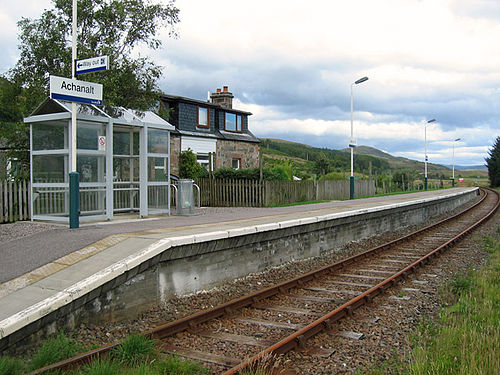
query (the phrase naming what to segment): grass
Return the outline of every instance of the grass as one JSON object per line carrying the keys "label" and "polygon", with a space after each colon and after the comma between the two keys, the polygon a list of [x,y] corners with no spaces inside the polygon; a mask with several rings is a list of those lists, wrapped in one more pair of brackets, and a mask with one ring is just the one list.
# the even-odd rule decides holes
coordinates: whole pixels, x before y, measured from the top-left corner
{"label": "grass", "polygon": [[29,362],[28,367],[31,371],[65,359],[69,358],[73,356],[83,349],[83,348],[72,339],[66,336],[63,331],[55,336],[44,341],[35,354],[31,361]]}
{"label": "grass", "polygon": [[491,374],[498,373],[500,365],[500,242],[491,238],[486,237],[482,246],[491,250],[491,262],[487,268],[454,278],[448,286],[448,290],[455,295],[456,301],[453,305],[443,310],[440,321],[436,323],[428,322],[421,324],[416,334],[413,356],[409,369],[410,375],[447,374]]}
{"label": "grass", "polygon": [[441,291],[444,307],[437,322],[424,317],[410,338],[413,349],[409,359],[395,353],[392,358],[379,365],[374,365],[367,369],[358,370],[357,374],[381,375],[385,374],[434,375],[446,374],[455,375],[467,375],[471,374],[486,375],[500,373],[500,226],[495,232],[481,239],[483,248],[491,254],[489,266],[476,272],[471,270],[463,274],[456,274]]}
{"label": "grass", "polygon": [[134,334],[127,337],[112,353],[115,360],[123,365],[130,367],[134,367],[144,363],[150,362],[157,358],[153,340],[141,335]]}
{"label": "grass", "polygon": [[24,363],[20,360],[18,359],[5,357],[1,357],[0,360],[0,375],[20,375],[24,373],[25,369]]}
{"label": "grass", "polygon": [[[75,375],[192,375],[209,374],[208,370],[199,364],[174,355],[163,355],[156,350],[154,341],[142,335],[130,335],[118,346],[110,354],[78,368],[61,372],[56,371],[50,373],[61,373]],[[20,375],[25,373],[68,358],[87,348],[82,348],[62,332],[44,341],[35,353],[31,361],[25,364],[20,359],[5,357],[0,357],[0,375]]]}

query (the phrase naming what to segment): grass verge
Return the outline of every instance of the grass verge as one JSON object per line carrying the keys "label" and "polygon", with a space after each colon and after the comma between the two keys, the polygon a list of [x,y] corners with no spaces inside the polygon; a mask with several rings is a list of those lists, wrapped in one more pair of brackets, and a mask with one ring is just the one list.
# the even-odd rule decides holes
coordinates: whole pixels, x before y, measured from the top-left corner
{"label": "grass verge", "polygon": [[500,301],[500,242],[487,235],[482,246],[491,254],[489,266],[481,270],[458,276],[451,281],[446,289],[448,298],[455,298],[455,303],[443,310],[440,321],[436,323],[428,322],[421,324],[415,335],[415,345],[408,373],[413,375],[446,374],[496,374],[500,367]]}
{"label": "grass verge", "polygon": [[[90,375],[161,375],[165,374],[172,375],[193,375],[208,374],[209,370],[194,362],[186,360],[181,357],[173,355],[163,355],[156,350],[154,341],[144,336],[138,335],[130,335],[108,355],[73,370],[51,372],[51,374]],[[77,353],[85,350],[62,332],[57,335],[43,342],[30,361],[25,363],[19,359],[6,357],[0,357],[0,375],[20,375],[73,356]]]}

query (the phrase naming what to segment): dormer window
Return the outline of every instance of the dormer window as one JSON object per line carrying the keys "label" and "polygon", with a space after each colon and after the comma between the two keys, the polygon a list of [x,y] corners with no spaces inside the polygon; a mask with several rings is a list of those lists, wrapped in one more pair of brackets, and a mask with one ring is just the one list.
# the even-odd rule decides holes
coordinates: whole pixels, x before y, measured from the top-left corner
{"label": "dormer window", "polygon": [[242,132],[243,130],[243,116],[232,113],[226,112],[225,115],[225,129],[226,131],[237,132]]}
{"label": "dormer window", "polygon": [[205,128],[209,128],[209,109],[206,107],[198,107],[198,112],[197,127]]}

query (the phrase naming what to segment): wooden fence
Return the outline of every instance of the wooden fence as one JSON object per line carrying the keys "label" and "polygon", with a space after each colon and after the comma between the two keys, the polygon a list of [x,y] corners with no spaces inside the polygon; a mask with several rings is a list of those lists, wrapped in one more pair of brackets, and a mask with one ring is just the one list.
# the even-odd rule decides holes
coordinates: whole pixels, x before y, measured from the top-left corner
{"label": "wooden fence", "polygon": [[13,222],[19,220],[29,220],[30,216],[29,207],[30,195],[29,182],[25,180],[20,182],[4,181],[0,181],[0,223]]}
{"label": "wooden fence", "polygon": [[[244,180],[199,179],[195,183],[200,187],[201,193],[201,206],[224,206],[257,207],[280,205],[306,201],[344,199],[348,199],[350,194],[350,181],[270,181]],[[373,181],[355,180],[355,197],[366,196],[375,194],[375,186]]]}

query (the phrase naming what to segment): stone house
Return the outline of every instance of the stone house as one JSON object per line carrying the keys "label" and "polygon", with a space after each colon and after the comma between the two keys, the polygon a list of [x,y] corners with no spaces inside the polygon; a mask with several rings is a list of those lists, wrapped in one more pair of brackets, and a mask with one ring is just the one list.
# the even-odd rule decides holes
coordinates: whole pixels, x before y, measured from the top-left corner
{"label": "stone house", "polygon": [[196,154],[198,162],[208,170],[214,170],[224,167],[239,169],[255,168],[259,166],[259,141],[250,131],[248,125],[248,119],[251,113],[232,108],[233,94],[228,91],[228,87],[224,85],[223,90],[219,89],[210,95],[210,100],[205,101],[170,95],[162,95],[160,102],[160,111],[168,113],[168,122],[175,126],[175,130],[171,132],[170,142],[171,170],[172,175],[179,176],[179,156],[182,151],[190,149]]}

